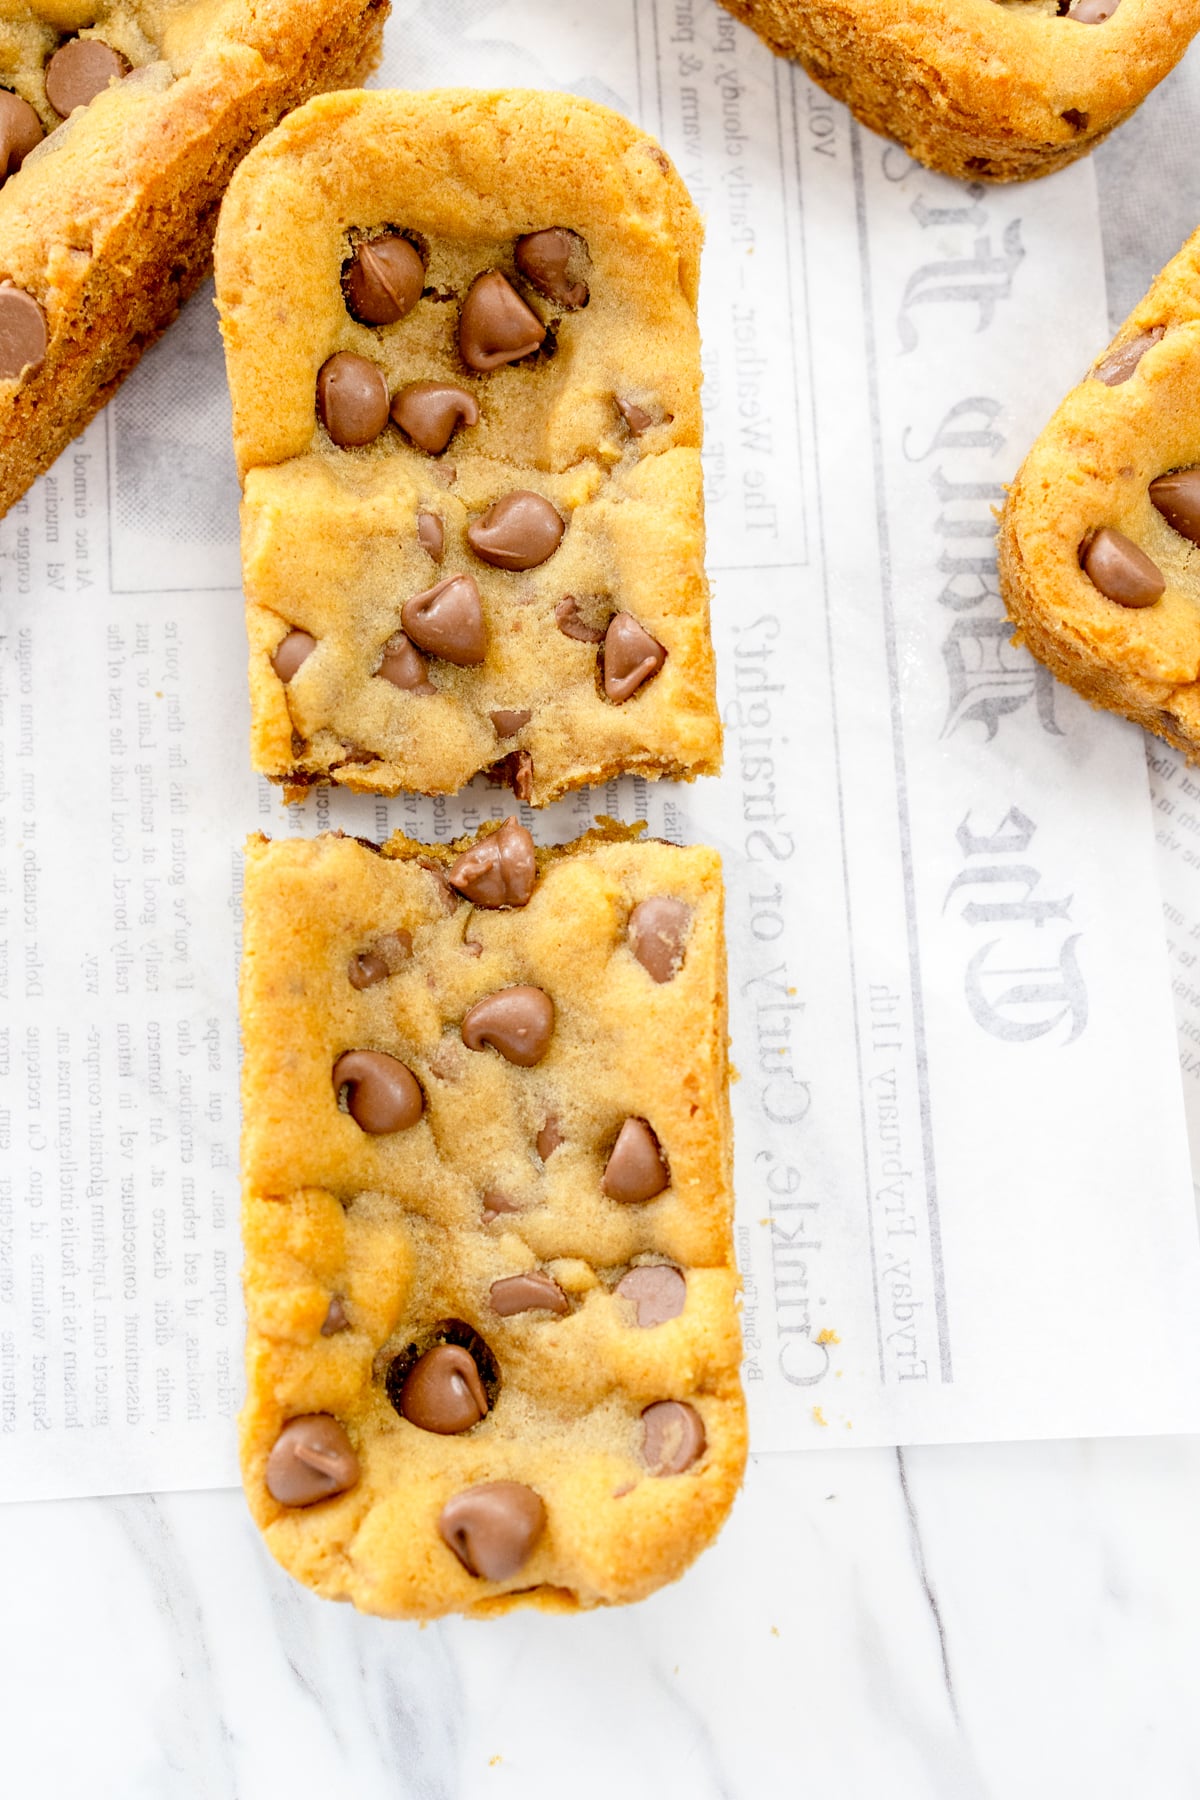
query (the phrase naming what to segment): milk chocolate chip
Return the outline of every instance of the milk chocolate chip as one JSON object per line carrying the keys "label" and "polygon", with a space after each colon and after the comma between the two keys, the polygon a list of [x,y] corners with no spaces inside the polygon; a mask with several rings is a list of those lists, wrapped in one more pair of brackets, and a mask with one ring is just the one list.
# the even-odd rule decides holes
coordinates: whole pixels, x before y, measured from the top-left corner
{"label": "milk chocolate chip", "polygon": [[433,694],[435,690],[429,681],[426,663],[404,632],[394,633],[385,645],[382,659],[376,675],[403,690]]}
{"label": "milk chocolate chip", "polygon": [[489,716],[498,736],[502,738],[515,735],[530,721],[531,713],[527,710],[510,710],[500,709],[491,712]]}
{"label": "milk chocolate chip", "polygon": [[570,310],[582,308],[590,297],[587,284],[577,272],[587,263],[586,247],[579,235],[563,227],[552,227],[522,236],[515,242],[514,259],[519,271],[543,296]]}
{"label": "milk chocolate chip", "polygon": [[272,668],[283,683],[290,682],[299,669],[316,648],[316,639],[306,631],[297,628],[290,630],[271,655]]}
{"label": "milk chocolate chip", "polygon": [[495,1281],[490,1287],[490,1305],[500,1317],[508,1317],[532,1310],[548,1310],[560,1316],[569,1313],[570,1307],[566,1294],[551,1277],[540,1271],[532,1271]]}
{"label": "milk chocolate chip", "polygon": [[1110,386],[1120,385],[1131,378],[1144,354],[1164,336],[1165,327],[1158,325],[1139,335],[1112,351],[1097,364],[1092,371],[1093,376]]}
{"label": "milk chocolate chip", "polygon": [[670,1175],[657,1138],[646,1120],[631,1116],[623,1122],[607,1162],[601,1181],[601,1191],[618,1202],[642,1202],[653,1198],[669,1187]]}
{"label": "milk chocolate chip", "polygon": [[606,631],[601,656],[603,686],[606,697],[619,705],[627,700],[662,668],[667,654],[665,648],[652,637],[630,613],[622,611],[614,615]]}
{"label": "milk chocolate chip", "polygon": [[1098,24],[1104,22],[1114,14],[1120,4],[1120,0],[1076,0],[1074,7],[1067,16],[1076,22],[1088,24]]}
{"label": "milk chocolate chip", "polygon": [[483,998],[470,1008],[462,1021],[461,1036],[467,1048],[478,1051],[490,1046],[511,1063],[526,1068],[535,1066],[546,1054],[554,1029],[555,1012],[552,1000],[538,987],[519,985],[502,989]]}
{"label": "milk chocolate chip", "polygon": [[1127,608],[1140,608],[1153,605],[1165,591],[1165,580],[1160,570],[1142,550],[1122,533],[1109,528],[1100,528],[1081,547],[1081,565],[1091,581],[1104,596]]}
{"label": "milk chocolate chip", "polygon": [[482,1483],[457,1494],[445,1503],[439,1518],[439,1534],[473,1577],[493,1581],[504,1581],[516,1573],[529,1558],[545,1525],[545,1507],[539,1495],[525,1484],[502,1480]]}
{"label": "milk chocolate chip", "polygon": [[544,1163],[565,1140],[557,1119],[549,1116],[537,1134],[535,1141],[537,1154]]}
{"label": "milk chocolate chip", "polygon": [[634,1307],[637,1327],[652,1328],[677,1316],[683,1311],[686,1298],[686,1280],[678,1268],[668,1264],[638,1265],[629,1270],[616,1286],[615,1293]]}
{"label": "milk chocolate chip", "polygon": [[449,884],[475,905],[489,909],[525,906],[531,898],[536,880],[536,862],[532,835],[516,820],[509,817],[497,831],[482,839],[456,859],[448,871]]}
{"label": "milk chocolate chip", "polygon": [[410,312],[420,298],[424,285],[424,264],[415,247],[402,236],[385,234],[359,243],[343,275],[343,290],[350,315],[363,324],[384,325],[395,323]]}
{"label": "milk chocolate chip", "polygon": [[351,1328],[349,1319],[346,1314],[342,1297],[335,1293],[331,1298],[325,1319],[320,1329],[322,1336],[333,1336]]}
{"label": "milk chocolate chip", "polygon": [[681,966],[691,915],[690,909],[681,901],[665,896],[652,896],[638,903],[631,912],[628,923],[629,943],[634,956],[657,984],[671,980]]}
{"label": "milk chocolate chip", "polygon": [[15,379],[26,373],[33,373],[43,364],[48,340],[45,315],[39,303],[30,295],[6,279],[0,285],[0,379]]}
{"label": "milk chocolate chip", "polygon": [[1149,485],[1149,495],[1154,506],[1174,529],[1194,544],[1200,544],[1200,466],[1160,476]]}
{"label": "milk chocolate chip", "polygon": [[424,1098],[420,1086],[412,1072],[400,1061],[384,1052],[358,1049],[343,1053],[334,1065],[332,1076],[335,1095],[347,1088],[347,1107],[350,1115],[364,1132],[373,1135],[391,1134],[414,1126],[423,1114]]}
{"label": "milk chocolate chip", "polygon": [[478,423],[480,412],[475,398],[464,389],[442,382],[422,381],[408,384],[397,393],[391,404],[391,417],[404,433],[421,449],[430,454],[437,454],[445,450],[459,426],[471,427]]}
{"label": "milk chocolate chip", "polygon": [[580,613],[577,599],[572,595],[566,595],[558,602],[555,612],[555,621],[559,630],[572,639],[583,642],[599,643],[603,641],[604,632],[589,625]]}
{"label": "milk chocolate chip", "polygon": [[545,327],[499,270],[490,270],[474,280],[462,305],[459,323],[459,345],[463,360],[473,371],[486,372],[529,355],[540,347],[546,335]]}
{"label": "milk chocolate chip", "polygon": [[545,562],[557,550],[565,529],[565,522],[551,503],[539,494],[526,490],[515,490],[498,499],[483,515],[468,526],[466,535],[473,552],[483,561],[494,567],[515,571],[528,570]]}
{"label": "milk chocolate chip", "polygon": [[654,422],[650,413],[634,403],[625,401],[618,396],[614,396],[616,404],[632,435],[639,436],[649,429]]}
{"label": "milk chocolate chip", "polygon": [[501,1192],[493,1190],[485,1193],[482,1199],[481,1219],[484,1224],[490,1224],[499,1216],[521,1212],[522,1208]]}
{"label": "milk chocolate chip", "polygon": [[349,959],[348,980],[356,990],[363,990],[389,977],[412,956],[412,937],[409,931],[401,929],[377,939],[375,944],[363,951],[353,954]]}
{"label": "milk chocolate chip", "polygon": [[473,666],[485,661],[487,643],[486,632],[478,587],[471,575],[454,575],[406,601],[400,614],[405,632],[420,648],[457,666]]}
{"label": "milk chocolate chip", "polygon": [[37,114],[29,103],[9,91],[0,89],[0,184],[19,169],[25,157],[43,138],[44,132]]}
{"label": "milk chocolate chip", "polygon": [[646,1408],[642,1414],[644,1430],[643,1457],[651,1473],[656,1476],[682,1474],[702,1456],[706,1448],[706,1435],[701,1417],[695,1409],[686,1403],[675,1401],[660,1401]]}
{"label": "milk chocolate chip", "polygon": [[350,352],[338,352],[326,360],[318,374],[316,392],[317,411],[331,439],[341,448],[361,447],[374,442],[388,422],[388,390],[383,372],[372,361]]}
{"label": "milk chocolate chip", "polygon": [[399,1396],[399,1410],[408,1421],[424,1430],[443,1435],[452,1435],[468,1430],[486,1416],[488,1409],[487,1395],[475,1361],[466,1349],[456,1344],[439,1344],[420,1357],[406,1377]]}
{"label": "milk chocolate chip", "polygon": [[76,38],[63,44],[50,59],[45,71],[45,92],[50,105],[64,118],[78,107],[86,106],[114,80],[123,79],[131,67],[126,59],[110,46],[99,39]]}
{"label": "milk chocolate chip", "polygon": [[349,1490],[360,1478],[359,1461],[343,1425],[328,1414],[309,1414],[292,1418],[283,1427],[267,1459],[265,1475],[267,1489],[275,1500],[286,1506],[304,1507]]}
{"label": "milk chocolate chip", "polygon": [[420,511],[417,516],[417,534],[420,545],[430,556],[434,562],[440,565],[443,559],[445,536],[443,520],[436,514],[426,511]]}

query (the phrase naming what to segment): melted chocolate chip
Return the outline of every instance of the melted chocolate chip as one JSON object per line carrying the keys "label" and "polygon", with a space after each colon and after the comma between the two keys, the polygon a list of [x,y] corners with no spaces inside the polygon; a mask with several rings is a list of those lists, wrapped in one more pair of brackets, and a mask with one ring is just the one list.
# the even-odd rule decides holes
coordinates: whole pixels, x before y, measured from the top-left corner
{"label": "melted chocolate chip", "polygon": [[444,557],[445,533],[443,521],[438,515],[427,511],[420,511],[417,516],[417,534],[420,545],[430,556],[435,563],[440,565]]}
{"label": "melted chocolate chip", "polygon": [[377,939],[375,944],[351,956],[348,965],[348,980],[355,989],[363,990],[389,977],[412,956],[412,937],[409,931],[401,929]]}
{"label": "melted chocolate chip", "polygon": [[97,38],[77,38],[65,42],[50,59],[45,71],[45,92],[50,105],[64,118],[78,107],[86,106],[114,80],[123,79],[130,67],[128,61],[112,47]]}
{"label": "melted chocolate chip", "polygon": [[610,622],[605,635],[601,658],[603,689],[607,698],[617,704],[625,702],[661,669],[668,653],[629,612],[618,612]]}
{"label": "melted chocolate chip", "polygon": [[270,660],[276,674],[285,684],[291,681],[299,669],[316,648],[317,640],[306,631],[297,628],[289,631],[271,655]]}
{"label": "melted chocolate chip", "polygon": [[618,1202],[641,1202],[654,1198],[669,1186],[670,1174],[655,1133],[644,1119],[631,1116],[623,1122],[607,1162],[601,1181],[601,1192]]}
{"label": "melted chocolate chip", "polygon": [[691,918],[691,910],[681,901],[665,896],[652,896],[638,903],[631,912],[628,923],[628,936],[633,955],[656,983],[664,983],[672,979],[681,966]]}
{"label": "melted chocolate chip", "polygon": [[342,1297],[335,1293],[331,1298],[325,1319],[320,1329],[322,1336],[333,1336],[351,1328],[350,1320],[346,1314]]}
{"label": "melted chocolate chip", "polygon": [[605,635],[603,631],[588,625],[580,613],[578,603],[574,596],[566,595],[558,602],[555,612],[555,621],[559,630],[572,639],[583,642],[601,643]]}
{"label": "melted chocolate chip", "polygon": [[488,1399],[476,1363],[467,1350],[459,1345],[443,1343],[435,1346],[419,1358],[410,1370],[400,1391],[398,1409],[409,1422],[424,1430],[443,1435],[459,1434],[477,1424],[488,1413]]}
{"label": "melted chocolate chip", "polygon": [[475,905],[489,909],[525,906],[531,898],[536,881],[536,864],[533,840],[530,833],[516,820],[509,817],[497,831],[482,839],[456,859],[448,871],[449,883]]}
{"label": "melted chocolate chip", "polygon": [[480,1579],[502,1582],[516,1573],[527,1562],[545,1525],[545,1507],[538,1493],[524,1484],[505,1480],[481,1483],[453,1496],[442,1508],[438,1524],[440,1535],[470,1575]]}
{"label": "melted chocolate chip", "polygon": [[444,579],[431,588],[405,602],[401,615],[404,631],[420,648],[457,666],[475,666],[486,660],[487,637],[478,587],[470,575],[455,575]]}
{"label": "melted chocolate chip", "polygon": [[1142,550],[1123,534],[1109,528],[1102,528],[1094,533],[1081,547],[1081,566],[1091,581],[1104,596],[1122,606],[1135,609],[1153,605],[1165,591],[1165,580],[1160,570]]}
{"label": "melted chocolate chip", "polygon": [[654,422],[651,414],[641,407],[632,402],[628,402],[615,395],[615,402],[633,437],[640,436],[652,426]]}
{"label": "melted chocolate chip", "polygon": [[518,1213],[523,1209],[501,1192],[493,1190],[483,1194],[481,1217],[484,1224],[489,1224],[502,1215]]}
{"label": "melted chocolate chip", "polygon": [[547,1161],[556,1149],[565,1141],[558,1120],[552,1116],[547,1119],[537,1134],[535,1141],[537,1153],[543,1162]]}
{"label": "melted chocolate chip", "polygon": [[1075,4],[1068,17],[1078,23],[1091,24],[1103,23],[1113,15],[1120,4],[1120,0],[1075,0]]}
{"label": "melted chocolate chip", "polygon": [[362,447],[372,443],[380,434],[388,422],[388,393],[386,379],[376,364],[351,352],[338,352],[326,360],[318,374],[316,392],[317,412],[333,442],[342,448]]}
{"label": "melted chocolate chip", "polygon": [[530,355],[540,347],[546,337],[546,329],[499,270],[490,270],[477,277],[472,284],[461,308],[459,324],[459,347],[464,363],[475,372],[487,372]]}
{"label": "melted chocolate chip", "polygon": [[285,1506],[304,1507],[349,1490],[360,1480],[360,1465],[346,1431],[339,1421],[327,1414],[308,1414],[293,1418],[284,1425],[268,1457],[265,1472],[266,1487],[274,1499]]}
{"label": "melted chocolate chip", "polygon": [[642,1413],[644,1430],[643,1457],[650,1472],[656,1476],[678,1475],[684,1472],[702,1456],[706,1448],[706,1435],[702,1419],[696,1410],[685,1402],[661,1401],[648,1406]]}
{"label": "melted chocolate chip", "polygon": [[0,90],[0,184],[18,171],[27,154],[43,139],[44,132],[37,114],[27,101],[6,90]]}
{"label": "melted chocolate chip", "polygon": [[1200,544],[1200,466],[1160,476],[1149,485],[1149,497],[1156,508],[1174,530],[1194,544]]}
{"label": "melted chocolate chip", "polygon": [[333,1067],[332,1077],[335,1095],[347,1088],[347,1111],[364,1132],[371,1135],[386,1135],[411,1128],[421,1119],[425,1099],[413,1073],[397,1059],[383,1052],[359,1049],[343,1052]]}
{"label": "melted chocolate chip", "polygon": [[411,383],[399,390],[391,404],[391,416],[399,428],[421,449],[430,454],[437,454],[445,450],[457,429],[477,425],[480,416],[479,407],[473,395],[461,388],[444,382],[424,381]]}
{"label": "melted chocolate chip", "polygon": [[370,325],[394,324],[412,310],[422,294],[425,272],[423,262],[415,247],[402,236],[385,234],[359,243],[343,275],[343,289],[348,310],[358,322]]}
{"label": "melted chocolate chip", "polygon": [[436,691],[428,679],[427,665],[405,632],[397,632],[390,638],[384,648],[382,660],[376,673],[378,677],[403,690],[429,694]]}
{"label": "melted chocolate chip", "polygon": [[1132,377],[1143,355],[1164,336],[1165,327],[1159,325],[1129,340],[1106,355],[1092,370],[1092,376],[1110,386],[1121,385]]}
{"label": "melted chocolate chip", "polygon": [[44,361],[48,339],[46,320],[42,306],[30,295],[7,280],[0,283],[0,379],[13,379],[36,372]]}
{"label": "melted chocolate chip", "polygon": [[554,1029],[555,1011],[552,1000],[538,987],[519,985],[502,989],[483,998],[470,1008],[463,1020],[461,1030],[462,1042],[474,1052],[491,1046],[508,1061],[520,1067],[533,1067],[542,1060],[549,1046]]}
{"label": "melted chocolate chip", "polygon": [[615,1291],[619,1297],[632,1305],[635,1311],[636,1325],[640,1328],[652,1328],[677,1316],[683,1311],[686,1299],[686,1281],[679,1269],[669,1264],[648,1264],[631,1268],[617,1285]]}
{"label": "melted chocolate chip", "polygon": [[484,514],[469,525],[466,535],[473,552],[485,563],[504,570],[523,571],[542,565],[557,550],[566,528],[564,521],[552,504],[541,495],[527,490],[514,490],[497,500]]}
{"label": "melted chocolate chip", "polygon": [[580,272],[588,263],[586,246],[579,235],[563,227],[551,227],[520,237],[515,243],[514,258],[518,270],[542,295],[570,311],[586,306],[589,296],[588,287]]}
{"label": "melted chocolate chip", "polygon": [[511,710],[499,709],[491,712],[489,716],[498,736],[503,738],[516,735],[530,720],[532,714],[527,710]]}
{"label": "melted chocolate chip", "polygon": [[500,1317],[509,1317],[532,1310],[547,1310],[560,1316],[568,1313],[571,1305],[558,1283],[541,1271],[531,1271],[495,1281],[490,1287],[490,1306]]}

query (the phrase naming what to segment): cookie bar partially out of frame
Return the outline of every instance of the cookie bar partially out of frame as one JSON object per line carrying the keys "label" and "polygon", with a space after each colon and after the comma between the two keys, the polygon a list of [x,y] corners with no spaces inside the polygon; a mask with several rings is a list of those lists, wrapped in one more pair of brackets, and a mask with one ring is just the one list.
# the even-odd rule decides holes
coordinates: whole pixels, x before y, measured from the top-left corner
{"label": "cookie bar partially out of frame", "polygon": [[627,772],[687,779],[719,767],[720,745],[705,576],[696,290],[701,227],[681,181],[656,143],[613,112],[563,93],[455,91],[331,95],[296,112],[244,163],[223,207],[215,260],[241,476],[254,766],[297,795],[316,782],[369,791],[457,792],[475,773],[500,767],[519,797],[541,805],[571,787]]}
{"label": "cookie bar partially out of frame", "polygon": [[318,1592],[385,1616],[488,1615],[523,1603],[561,1611],[639,1599],[678,1575],[719,1530],[741,1479],[746,1443],[731,1227],[731,1159],[720,863],[712,850],[633,841],[617,827],[544,852],[514,819],[451,852],[395,838],[379,852],[342,836],[248,844],[242,1001],[248,1395],[241,1421],[243,1472],[251,1509],[278,1561]]}

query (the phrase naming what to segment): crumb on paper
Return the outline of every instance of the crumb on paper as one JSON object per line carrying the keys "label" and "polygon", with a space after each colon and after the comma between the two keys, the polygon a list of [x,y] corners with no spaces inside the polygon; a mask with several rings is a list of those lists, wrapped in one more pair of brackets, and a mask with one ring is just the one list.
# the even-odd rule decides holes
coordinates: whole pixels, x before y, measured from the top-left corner
{"label": "crumb on paper", "polygon": [[490,1767],[494,1767],[500,1765],[503,1759],[501,1754],[497,1753],[490,1758],[488,1765]]}
{"label": "crumb on paper", "polygon": [[828,1421],[824,1415],[823,1410],[820,1406],[814,1406],[811,1410],[811,1415],[815,1423],[824,1428],[828,1426]]}
{"label": "crumb on paper", "polygon": [[840,1344],[841,1340],[839,1334],[831,1328],[823,1328],[817,1336],[816,1343],[820,1345]]}
{"label": "crumb on paper", "polygon": [[772,1636],[779,1638],[780,1636],[779,1627],[772,1625],[770,1629]]}

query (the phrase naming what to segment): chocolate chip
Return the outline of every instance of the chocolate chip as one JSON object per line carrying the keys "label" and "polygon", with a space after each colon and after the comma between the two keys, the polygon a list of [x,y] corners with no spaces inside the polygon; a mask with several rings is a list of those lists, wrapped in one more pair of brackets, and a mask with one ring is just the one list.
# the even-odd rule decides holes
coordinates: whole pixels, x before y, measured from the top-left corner
{"label": "chocolate chip", "polygon": [[619,705],[627,700],[662,668],[668,653],[629,612],[617,612],[610,622],[605,635],[601,658],[603,686],[606,697]]}
{"label": "chocolate chip", "polygon": [[1172,528],[1194,544],[1200,544],[1200,466],[1160,476],[1149,485],[1150,500]]}
{"label": "chocolate chip", "polygon": [[562,227],[552,227],[522,236],[515,242],[514,259],[519,272],[544,296],[571,311],[587,305],[589,294],[587,283],[579,277],[578,270],[587,263],[587,252],[583,240],[574,232]]}
{"label": "chocolate chip", "polygon": [[635,1310],[637,1327],[652,1328],[677,1316],[683,1311],[686,1298],[686,1280],[677,1268],[667,1263],[632,1267],[616,1286],[615,1292],[622,1299],[632,1304]]}
{"label": "chocolate chip", "polygon": [[643,1457],[651,1473],[657,1477],[683,1473],[703,1455],[706,1448],[706,1435],[702,1419],[696,1410],[685,1402],[659,1401],[644,1409],[642,1416],[644,1430]]}
{"label": "chocolate chip", "polygon": [[1081,545],[1080,561],[1085,573],[1103,595],[1116,603],[1129,608],[1140,608],[1153,605],[1165,591],[1165,580],[1160,570],[1142,550],[1122,533],[1109,528],[1101,528]]}
{"label": "chocolate chip", "polygon": [[37,370],[44,361],[48,338],[45,315],[41,306],[31,295],[6,280],[0,284],[0,379],[14,379]]}
{"label": "chocolate chip", "polygon": [[360,1464],[342,1423],[326,1413],[295,1416],[284,1425],[268,1457],[265,1474],[267,1490],[278,1503],[294,1507],[307,1506],[349,1490],[360,1480]]}
{"label": "chocolate chip", "polygon": [[345,1052],[337,1059],[331,1074],[336,1095],[347,1087],[347,1107],[350,1115],[364,1132],[373,1135],[385,1135],[410,1128],[418,1122],[423,1112],[424,1098],[419,1084],[410,1070],[397,1059],[384,1052],[358,1049]]}
{"label": "chocolate chip", "polygon": [[445,534],[443,521],[438,515],[427,511],[420,511],[417,516],[417,528],[418,542],[436,564],[441,564],[444,554]]}
{"label": "chocolate chip", "polygon": [[446,871],[440,862],[428,855],[420,855],[415,859],[420,867],[427,871],[436,886],[438,899],[446,913],[453,913],[456,909],[458,900],[448,881]]}
{"label": "chocolate chip", "polygon": [[1114,14],[1120,4],[1120,0],[1077,0],[1074,8],[1067,16],[1076,22],[1088,24],[1098,24],[1104,22]]}
{"label": "chocolate chip", "polygon": [[351,1328],[349,1319],[346,1314],[342,1297],[335,1293],[331,1298],[325,1319],[320,1329],[322,1336],[333,1336]]}
{"label": "chocolate chip", "polygon": [[422,381],[412,383],[399,390],[391,403],[391,416],[397,425],[419,448],[430,454],[437,454],[445,450],[459,426],[471,427],[478,423],[480,413],[475,397],[463,389],[443,382]]}
{"label": "chocolate chip", "polygon": [[348,310],[357,321],[370,325],[385,325],[395,323],[409,313],[419,300],[424,286],[425,268],[419,253],[409,241],[399,235],[385,234],[359,243],[343,275],[343,289]]}
{"label": "chocolate chip", "polygon": [[539,1271],[532,1271],[495,1281],[490,1287],[490,1306],[500,1317],[509,1317],[531,1310],[546,1310],[561,1316],[570,1312],[570,1305],[566,1295],[558,1284],[549,1276]]}
{"label": "chocolate chip", "polygon": [[401,929],[377,940],[374,946],[350,956],[348,968],[348,980],[356,990],[363,990],[389,977],[412,956],[412,937],[409,931]]}
{"label": "chocolate chip", "polygon": [[545,1525],[545,1507],[539,1495],[525,1484],[502,1480],[482,1483],[453,1496],[442,1508],[438,1524],[440,1535],[472,1577],[500,1582],[514,1575],[528,1560]]}
{"label": "chocolate chip", "polygon": [[394,633],[385,645],[382,659],[376,674],[398,688],[412,692],[432,693],[436,691],[429,681],[426,663],[405,633]]}
{"label": "chocolate chip", "polygon": [[653,425],[654,421],[651,414],[641,407],[631,402],[627,402],[618,396],[614,396],[617,407],[625,421],[631,434],[636,437],[641,435]]}
{"label": "chocolate chip", "polygon": [[316,392],[317,412],[333,442],[342,448],[361,447],[374,442],[388,422],[388,395],[386,379],[376,364],[351,352],[338,352],[326,360],[318,374]]}
{"label": "chocolate chip", "polygon": [[475,278],[461,308],[459,323],[459,347],[463,360],[473,371],[486,372],[529,355],[540,347],[546,335],[546,329],[499,270],[491,270]]}
{"label": "chocolate chip", "polygon": [[545,1122],[537,1134],[535,1141],[537,1154],[544,1163],[565,1140],[557,1119],[551,1115]]}
{"label": "chocolate chip", "polygon": [[493,785],[509,787],[519,801],[526,803],[532,799],[534,773],[532,756],[527,750],[521,749],[511,752],[490,765],[484,772]]}
{"label": "chocolate chip", "polygon": [[502,1215],[518,1213],[523,1209],[500,1191],[489,1191],[483,1195],[481,1217],[484,1224],[489,1224]]}
{"label": "chocolate chip", "polygon": [[526,1068],[535,1066],[546,1054],[554,1030],[555,1012],[553,1001],[541,989],[526,984],[502,989],[481,999],[467,1011],[461,1026],[462,1041],[470,1050],[478,1051],[490,1046],[511,1063]]}
{"label": "chocolate chip", "polygon": [[531,713],[527,710],[509,710],[499,709],[491,712],[489,716],[498,736],[502,738],[515,735],[530,721]]}
{"label": "chocolate chip", "polygon": [[665,896],[652,896],[638,903],[631,911],[628,923],[628,936],[633,955],[657,984],[671,980],[681,966],[692,912],[682,901]]}
{"label": "chocolate chip", "polygon": [[316,648],[317,640],[306,631],[296,628],[287,633],[270,657],[272,666],[279,679],[286,684],[291,681],[299,669]]}
{"label": "chocolate chip", "polygon": [[455,575],[444,579],[431,588],[405,602],[401,615],[404,630],[420,648],[458,666],[473,666],[485,661],[487,642],[486,632],[478,587],[471,575]]}
{"label": "chocolate chip", "polygon": [[1111,386],[1120,385],[1130,379],[1144,354],[1165,335],[1165,327],[1159,325],[1131,339],[1111,352],[1094,366],[1092,376]]}
{"label": "chocolate chip", "polygon": [[528,570],[545,562],[557,550],[565,529],[565,522],[551,503],[539,494],[526,490],[514,490],[496,501],[484,514],[469,525],[466,535],[472,550],[483,561],[494,567],[515,571]]}
{"label": "chocolate chip", "polygon": [[510,817],[497,831],[482,839],[456,859],[448,871],[449,883],[475,905],[489,909],[525,906],[531,898],[536,880],[536,864],[533,840],[528,830]]}
{"label": "chocolate chip", "polygon": [[399,1410],[408,1421],[423,1430],[444,1435],[452,1435],[468,1430],[488,1413],[488,1400],[477,1366],[467,1350],[455,1344],[439,1344],[422,1355],[409,1372],[400,1391]]}
{"label": "chocolate chip", "polygon": [[555,612],[555,621],[559,630],[572,639],[583,642],[600,643],[604,640],[604,632],[587,624],[580,613],[578,603],[574,596],[566,595],[557,604]]}
{"label": "chocolate chip", "polygon": [[45,71],[45,88],[47,101],[64,119],[76,108],[87,105],[115,79],[120,81],[129,71],[129,62],[113,48],[99,39],[76,38],[65,42],[51,57]]}
{"label": "chocolate chip", "polygon": [[44,132],[37,114],[29,103],[9,91],[0,89],[0,183],[19,170],[25,157],[43,138]]}
{"label": "chocolate chip", "polygon": [[669,1187],[670,1175],[657,1138],[646,1120],[631,1116],[623,1122],[607,1162],[601,1181],[601,1191],[618,1202],[642,1202],[653,1198]]}

